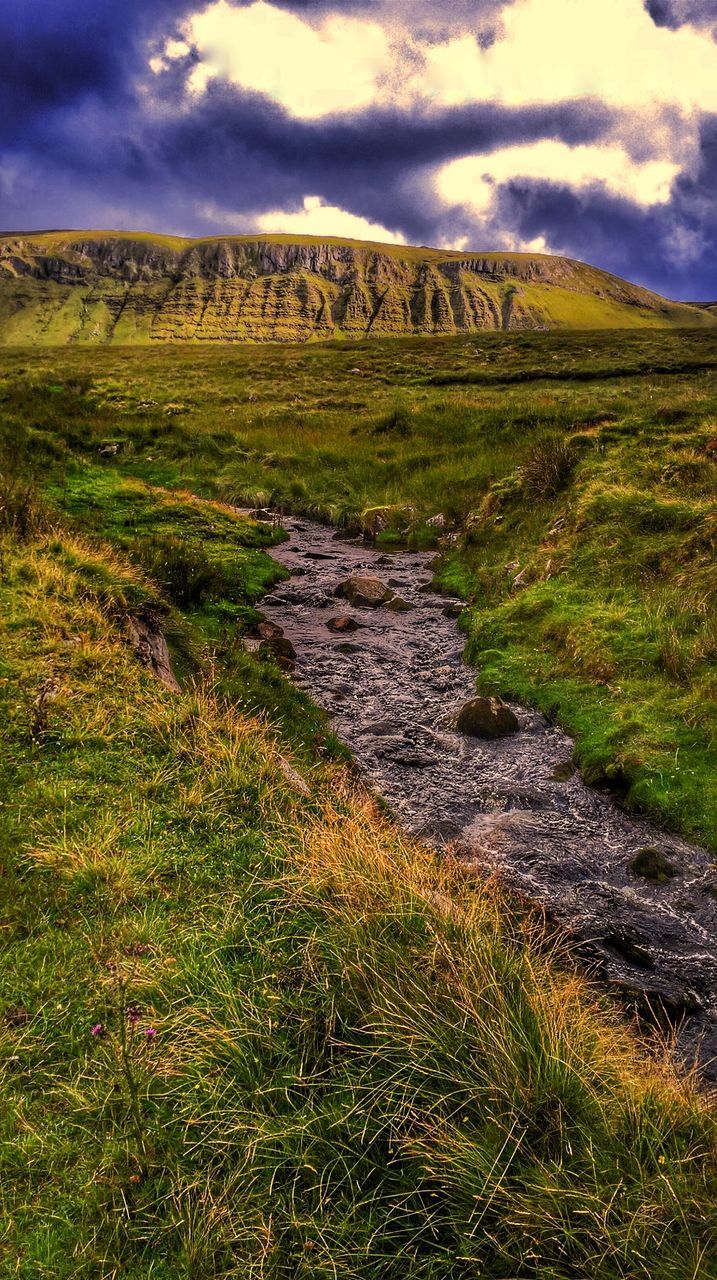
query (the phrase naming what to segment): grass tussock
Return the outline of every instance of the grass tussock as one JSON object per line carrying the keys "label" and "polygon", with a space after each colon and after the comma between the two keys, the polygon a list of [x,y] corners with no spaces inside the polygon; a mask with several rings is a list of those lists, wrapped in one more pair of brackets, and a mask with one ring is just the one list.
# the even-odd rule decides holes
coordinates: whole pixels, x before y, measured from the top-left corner
{"label": "grass tussock", "polygon": [[[322,1277],[529,1280],[691,1280],[716,1268],[717,1130],[711,1105],[676,1076],[664,1045],[644,1049],[577,972],[560,944],[525,908],[446,858],[440,862],[397,832],[315,742],[312,726],[287,765],[280,706],[249,712],[228,698],[223,655],[180,694],[169,693],[143,671],[123,638],[112,603],[85,587],[91,543],[57,531],[26,542],[5,538],[0,617],[1,788],[14,802],[0,808],[4,949],[0,982],[2,1267],[20,1279],[109,1276],[212,1280]],[[31,731],[37,690],[51,677],[57,694],[40,737]],[[123,575],[145,589],[139,571],[125,562]],[[108,577],[117,578],[119,557],[108,552]]]}

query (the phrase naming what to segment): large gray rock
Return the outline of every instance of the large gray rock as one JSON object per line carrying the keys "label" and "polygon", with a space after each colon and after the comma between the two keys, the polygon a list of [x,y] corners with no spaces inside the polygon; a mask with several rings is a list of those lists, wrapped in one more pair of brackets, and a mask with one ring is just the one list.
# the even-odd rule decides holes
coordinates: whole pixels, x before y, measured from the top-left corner
{"label": "large gray rock", "polygon": [[360,607],[377,607],[386,603],[394,596],[393,590],[376,577],[371,575],[355,574],[339,585],[334,594],[347,600],[353,605]]}
{"label": "large gray rock", "polygon": [[519,730],[519,723],[513,711],[499,698],[479,696],[470,700],[460,709],[456,721],[458,731],[469,736],[492,739],[509,735]]}

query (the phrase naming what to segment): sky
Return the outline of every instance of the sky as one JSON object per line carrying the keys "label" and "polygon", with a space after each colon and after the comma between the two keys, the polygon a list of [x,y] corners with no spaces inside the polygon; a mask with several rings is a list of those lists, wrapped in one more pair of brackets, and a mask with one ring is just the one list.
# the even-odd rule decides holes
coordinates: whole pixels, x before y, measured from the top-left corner
{"label": "sky", "polygon": [[0,229],[101,228],[193,235],[288,232],[466,249],[562,253],[595,264],[675,298],[717,300],[717,0],[91,0],[0,0]]}

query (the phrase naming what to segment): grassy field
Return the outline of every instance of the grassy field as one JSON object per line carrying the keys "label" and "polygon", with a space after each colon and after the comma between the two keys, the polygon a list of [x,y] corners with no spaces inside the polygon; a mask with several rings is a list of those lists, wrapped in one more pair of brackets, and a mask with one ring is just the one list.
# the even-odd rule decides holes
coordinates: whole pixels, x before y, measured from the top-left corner
{"label": "grassy field", "polygon": [[[261,545],[268,535],[217,505],[148,484],[148,471],[209,486],[213,413],[187,455],[160,410],[145,419],[62,372],[34,368],[12,377],[2,409],[14,450],[5,454],[0,509],[0,883],[4,934],[0,972],[0,1276],[21,1280],[618,1280],[696,1280],[717,1270],[717,1124],[710,1103],[677,1077],[660,1045],[641,1049],[617,1014],[577,975],[567,952],[520,905],[401,838],[360,791],[319,715],[268,660],[243,652],[235,625],[250,622],[256,595],[276,574]],[[171,693],[143,670],[127,642],[128,618],[158,616],[170,637],[184,692]],[[97,439],[125,440],[127,457],[97,458]],[[23,456],[48,495],[36,496],[21,475]],[[158,373],[136,364],[134,380]]]}
{"label": "grassy field", "polygon": [[[717,1274],[717,1128],[713,1106],[677,1076],[663,1045],[642,1044],[577,971],[566,948],[520,905],[403,839],[362,792],[324,717],[266,657],[243,647],[261,596],[283,573],[266,554],[275,533],[235,515],[230,503],[273,504],[362,529],[388,544],[437,545],[439,579],[470,599],[466,638],[482,685],[536,703],[577,734],[577,756],[589,778],[715,848],[717,348],[707,334],[676,335],[531,335],[303,348],[6,352],[0,368],[0,888],[4,931],[0,975],[0,1276],[23,1280],[573,1280],[692,1280]],[[165,689],[141,668],[128,642],[129,619],[154,617],[168,637],[182,693]]]}
{"label": "grassy field", "polygon": [[[267,568],[231,548],[219,508],[212,508],[217,527],[208,538],[191,494],[254,505],[269,504],[380,532],[380,539],[429,547],[437,538],[427,520],[441,513],[447,522],[438,578],[470,600],[467,641],[483,687],[537,704],[577,737],[576,757],[589,781],[611,788],[661,822],[717,849],[716,591],[717,345],[708,332],[672,334],[497,335],[307,347],[61,351],[8,353],[3,357],[0,418],[15,468],[39,479],[49,498],[82,529],[110,538],[149,572],[165,561],[163,588],[168,591],[177,540],[192,543],[197,583],[211,579],[215,601],[203,606],[216,630],[237,619],[260,591]],[[249,575],[245,600],[231,578],[242,571]]]}

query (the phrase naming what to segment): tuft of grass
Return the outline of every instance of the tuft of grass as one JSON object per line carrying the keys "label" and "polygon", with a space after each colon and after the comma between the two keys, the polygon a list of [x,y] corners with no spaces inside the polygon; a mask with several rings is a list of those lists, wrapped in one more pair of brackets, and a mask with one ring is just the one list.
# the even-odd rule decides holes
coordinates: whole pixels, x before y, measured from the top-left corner
{"label": "tuft of grass", "polygon": [[527,497],[541,500],[553,498],[566,489],[578,460],[579,452],[572,440],[557,439],[553,438],[537,444],[531,449],[521,471],[521,481],[523,492]]}

